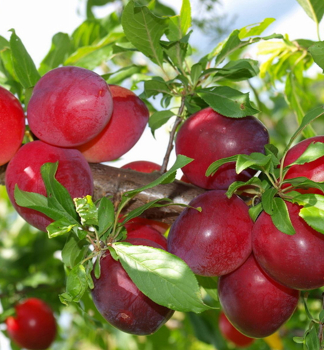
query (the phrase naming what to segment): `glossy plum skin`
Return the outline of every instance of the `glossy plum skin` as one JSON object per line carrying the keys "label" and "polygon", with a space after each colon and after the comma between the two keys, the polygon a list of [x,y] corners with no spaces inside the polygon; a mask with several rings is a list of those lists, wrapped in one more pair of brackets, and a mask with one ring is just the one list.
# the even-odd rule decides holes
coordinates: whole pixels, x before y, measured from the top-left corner
{"label": "glossy plum skin", "polygon": [[121,168],[134,170],[140,172],[147,173],[151,173],[155,171],[159,171],[161,170],[161,166],[153,162],[147,161],[135,161],[126,164],[121,167]]}
{"label": "glossy plum skin", "polygon": [[147,124],[149,116],[149,112],[143,101],[131,91],[123,87],[115,85],[109,85],[113,98],[113,103],[114,107],[111,119],[102,132],[89,142],[86,143],[78,148],[84,155],[88,162],[93,163],[99,163],[114,160],[120,157],[129,151],[137,142],[141,136]]}
{"label": "glossy plum skin", "polygon": [[218,324],[220,331],[224,338],[232,343],[237,347],[241,348],[249,346],[256,340],[254,339],[246,336],[237,330],[229,321],[226,316],[222,311],[219,316],[218,323]]}
{"label": "glossy plum skin", "polygon": [[34,141],[23,145],[11,160],[8,165],[5,179],[7,191],[11,202],[17,211],[28,223],[42,231],[46,231],[46,228],[53,220],[41,213],[31,209],[21,207],[16,204],[14,197],[14,190],[16,183],[19,189],[30,192],[35,192],[46,196],[45,186],[41,177],[40,169],[43,164],[49,162],[59,162],[58,169],[55,177],[69,192],[72,198],[80,197],[93,194],[93,180],[91,170],[89,165],[79,151],[74,149],[66,149],[52,146],[41,141]]}
{"label": "glossy plum skin", "polygon": [[238,331],[249,337],[256,338],[263,338],[272,334],[277,330],[288,320],[295,310],[298,303],[299,295],[299,291],[283,286],[271,279],[260,267],[257,263],[252,253],[244,264],[231,273],[220,277],[218,283],[218,294],[222,309],[228,319]]}
{"label": "glossy plum skin", "polygon": [[222,165],[213,176],[206,177],[205,173],[210,164],[219,159],[239,154],[249,154],[253,152],[260,152],[264,153],[264,147],[269,141],[269,136],[265,127],[259,120],[252,116],[236,119],[222,116],[209,107],[196,113],[187,119],[181,127],[177,135],[175,144],[177,155],[181,154],[194,159],[191,163],[182,168],[183,173],[191,183],[202,188],[209,189],[227,189],[232,182],[237,181],[246,181],[255,173],[249,170],[245,170],[238,175],[235,171],[235,162]]}
{"label": "glossy plum skin", "polygon": [[16,316],[11,316],[6,319],[7,330],[10,337],[18,346],[29,349],[40,349],[38,350],[47,349],[52,343],[56,336],[57,328],[55,319],[52,311],[48,305],[40,299],[34,298],[30,298],[15,306],[16,312]]}
{"label": "glossy plum skin", "polygon": [[[101,274],[99,279],[93,277],[94,285],[92,292],[93,300],[98,310],[108,322],[118,329],[131,334],[142,335],[149,335],[156,331],[173,315],[174,311],[155,303],[143,294],[132,281],[119,262],[115,261],[107,251],[106,257],[101,258]],[[158,244],[149,240],[138,238],[130,238],[126,240],[135,245],[143,245],[163,249]]]}
{"label": "glossy plum skin", "polygon": [[27,112],[28,123],[33,133],[41,140],[50,144],[61,147],[75,147],[89,141],[99,134],[107,124],[111,118],[113,106],[112,97],[107,83],[95,72],[83,68],[66,66],[54,69],[45,74],[37,83],[34,88],[33,93],[28,105]]}
{"label": "glossy plum skin", "polygon": [[[311,162],[300,165],[293,165],[288,171],[284,179],[289,179],[297,177],[305,177],[316,182],[324,182],[324,157],[321,157]],[[324,143],[324,136],[315,136],[304,140],[298,143],[289,150],[284,160],[284,167],[292,163],[299,158],[306,149],[311,143],[319,142]],[[303,193],[314,193],[323,194],[320,190],[316,189],[296,189]]]}
{"label": "glossy plum skin", "polygon": [[248,213],[248,206],[238,197],[234,195],[229,199],[225,196],[225,191],[219,190],[213,190],[205,193],[195,198],[189,205],[192,207],[202,207],[202,212],[192,208],[186,208],[179,216],[171,227],[168,237],[168,251],[182,258],[189,266],[195,274],[206,276],[218,276],[226,274],[238,268],[248,257],[252,250],[252,244],[251,239],[253,223]]}
{"label": "glossy plum skin", "polygon": [[127,231],[127,238],[141,238],[150,240],[158,244],[164,248],[166,251],[167,249],[167,239],[158,231],[151,226],[140,223],[127,223],[126,222],[125,227]]}
{"label": "glossy plum skin", "polygon": [[0,166],[7,163],[14,155],[18,150],[21,145],[24,136],[25,128],[25,118],[23,109],[19,101],[11,92],[0,86],[0,138],[1,142],[0,161]]}
{"label": "glossy plum skin", "polygon": [[274,279],[284,285],[294,289],[305,290],[315,289],[324,286],[324,258],[323,254],[324,248],[324,236],[310,227],[298,214],[301,208],[296,204],[286,202],[291,220],[296,232],[294,235],[288,235],[279,231],[273,224],[270,216],[263,211],[255,223],[252,234],[253,248],[254,254],[257,260],[264,270]]}

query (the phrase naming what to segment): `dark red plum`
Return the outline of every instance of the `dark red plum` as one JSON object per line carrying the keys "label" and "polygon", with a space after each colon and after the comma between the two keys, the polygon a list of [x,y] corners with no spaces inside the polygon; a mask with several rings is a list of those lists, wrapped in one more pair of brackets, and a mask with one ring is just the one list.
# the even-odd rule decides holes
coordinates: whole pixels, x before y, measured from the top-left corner
{"label": "dark red plum", "polygon": [[243,265],[234,271],[219,278],[218,289],[219,300],[226,316],[236,329],[248,337],[257,338],[263,338],[272,334],[280,328],[291,316],[294,312],[297,306],[299,297],[299,291],[283,286],[269,277],[260,267],[252,254]]}
{"label": "dark red plum", "polygon": [[252,248],[251,236],[253,223],[248,212],[248,206],[238,196],[234,195],[229,199],[222,190],[214,190],[205,193],[195,198],[189,205],[194,208],[199,207],[203,208],[201,212],[192,208],[186,208],[179,216],[171,227],[168,238],[168,251],[182,258],[189,266],[195,274],[206,276],[218,276],[229,273],[237,268],[247,259],[251,252]]}
{"label": "dark red plum", "polygon": [[149,116],[149,112],[143,101],[134,93],[130,90],[116,85],[109,85],[113,98],[113,103],[114,107],[111,119],[100,134],[90,141],[77,148],[84,154],[88,162],[93,163],[97,163],[109,161],[117,159],[129,151],[137,142],[143,133],[148,121]]}
{"label": "dark red plum", "polygon": [[48,305],[42,300],[35,298],[29,298],[15,306],[16,315],[8,317],[6,321],[7,329],[9,337],[20,347],[35,350],[43,350],[49,348],[56,336],[57,329],[56,322],[52,311]]}
{"label": "dark red plum", "polygon": [[[149,335],[156,331],[173,315],[174,311],[169,309],[154,302],[142,293],[132,281],[120,263],[112,258],[109,252],[100,260],[101,268],[101,274],[99,279],[93,277],[94,285],[92,292],[93,300],[98,310],[109,323],[122,331],[133,334],[140,335]],[[126,240],[135,245],[141,245],[150,246],[161,249],[164,249],[156,243],[149,240],[138,238],[130,238]]]}
{"label": "dark red plum", "polygon": [[254,255],[261,266],[272,278],[284,285],[294,289],[305,290],[315,289],[324,286],[324,258],[323,254],[324,248],[324,236],[310,227],[299,215],[301,207],[286,201],[290,218],[296,232],[294,235],[288,235],[278,230],[272,222],[271,217],[263,211],[255,223],[252,234],[253,246]]}
{"label": "dark red plum", "polygon": [[35,192],[46,196],[45,186],[41,176],[40,169],[43,164],[49,162],[59,162],[56,178],[69,192],[72,198],[81,197],[93,194],[93,180],[90,167],[83,156],[78,150],[72,149],[66,149],[52,146],[41,141],[33,141],[22,146],[9,163],[6,171],[6,175],[5,179],[7,191],[11,202],[17,211],[26,221],[40,230],[45,231],[47,226],[53,221],[43,214],[34,210],[18,206],[15,201],[14,196],[14,190],[16,183],[19,189],[30,192]]}
{"label": "dark red plum", "polygon": [[269,141],[269,137],[268,132],[263,124],[259,120],[252,116],[237,119],[226,117],[216,112],[212,108],[208,107],[194,114],[186,120],[179,130],[176,139],[176,155],[181,154],[194,159],[191,163],[185,166],[182,170],[189,182],[197,186],[207,189],[227,189],[232,182],[237,181],[246,181],[256,173],[251,170],[245,170],[239,174],[236,174],[234,162],[222,165],[217,171],[215,175],[208,177],[205,176],[206,171],[210,164],[219,159],[232,156],[238,154],[250,154],[253,152],[260,152],[264,153],[264,147]]}
{"label": "dark red plum", "polygon": [[94,72],[80,67],[74,67],[66,66],[54,69],[45,74],[37,83],[34,88],[27,110],[27,116],[29,125],[34,135],[41,140],[53,145],[63,147],[75,147],[89,141],[99,134],[107,124],[111,118],[113,107],[112,97],[108,85],[104,79]]}
{"label": "dark red plum", "polygon": [[23,109],[19,101],[11,92],[0,86],[0,138],[1,142],[0,159],[0,166],[8,162],[14,155],[18,150],[22,143],[24,135],[25,129],[25,118]]}

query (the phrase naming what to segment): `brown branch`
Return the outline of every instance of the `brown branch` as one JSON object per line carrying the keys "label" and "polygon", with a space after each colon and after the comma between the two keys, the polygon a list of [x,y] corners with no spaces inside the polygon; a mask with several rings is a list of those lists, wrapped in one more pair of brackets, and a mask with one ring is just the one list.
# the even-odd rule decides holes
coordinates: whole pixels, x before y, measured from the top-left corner
{"label": "brown branch", "polygon": [[[127,169],[117,168],[101,164],[90,164],[94,181],[94,201],[104,196],[112,196],[116,198],[122,193],[139,188],[151,182],[161,175],[158,173],[142,173]],[[170,198],[174,203],[187,204],[195,197],[205,192],[204,190],[189,184],[176,180],[174,183],[157,186],[151,189],[143,191],[132,200],[127,207],[125,211],[129,211],[149,202],[150,201],[161,198]],[[145,212],[146,218],[156,219],[171,224],[177,217],[183,211],[184,207],[177,205],[173,205],[165,207],[151,209]],[[5,185],[5,166],[0,166],[0,185]]]}

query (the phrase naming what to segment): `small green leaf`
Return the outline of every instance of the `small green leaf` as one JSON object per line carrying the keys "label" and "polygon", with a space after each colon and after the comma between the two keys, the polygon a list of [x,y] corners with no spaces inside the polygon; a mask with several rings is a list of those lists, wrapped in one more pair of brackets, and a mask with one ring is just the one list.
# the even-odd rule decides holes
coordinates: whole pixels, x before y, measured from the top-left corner
{"label": "small green leaf", "polygon": [[156,130],[158,129],[166,123],[170,118],[174,116],[174,114],[172,111],[168,110],[163,110],[165,111],[159,111],[155,112],[150,116],[149,121],[149,126],[154,137],[154,135]]}
{"label": "small green leaf", "polygon": [[261,153],[254,152],[249,155],[241,154],[238,155],[236,163],[236,173],[238,174],[242,172],[244,170],[248,168],[252,168],[257,170],[261,170],[265,169],[268,170],[272,159],[271,155],[267,156]]}
{"label": "small green leaf", "polygon": [[135,74],[143,73],[145,72],[145,68],[144,66],[134,65],[129,65],[131,66],[124,67],[114,72],[102,75],[102,78],[106,80],[108,84],[116,84],[116,85],[121,83],[125,80],[132,77]]}
{"label": "small green leaf", "polygon": [[246,26],[241,29],[240,30],[239,34],[239,38],[242,39],[253,36],[261,35],[264,31],[264,30],[268,28],[268,26],[274,22],[276,20],[273,18],[265,18],[262,22]]}
{"label": "small green leaf", "polygon": [[258,192],[262,193],[260,192],[263,187],[262,181],[257,177],[254,177],[250,178],[247,182],[240,181],[236,181],[231,184],[228,188],[226,194],[228,198],[231,198],[233,194],[237,192],[240,188],[243,193],[247,192],[252,193],[248,190],[250,189],[250,190],[254,189],[253,193]]}
{"label": "small green leaf", "polygon": [[316,142],[316,143],[313,142],[309,144],[307,148],[300,157],[290,164],[288,165],[291,166],[296,164],[300,165],[311,162],[315,160],[324,156],[324,144],[320,142]]}
{"label": "small green leaf", "polygon": [[309,49],[308,49],[314,60],[314,61],[318,66],[324,70],[324,41],[320,41],[310,46]]}
{"label": "small green leaf", "polygon": [[41,172],[42,178],[44,182],[47,194],[48,202],[49,207],[59,210],[66,213],[65,215],[68,215],[78,223],[78,217],[74,205],[73,201],[67,189],[56,180],[55,175],[59,165],[59,161],[54,163],[46,163],[41,166]]}
{"label": "small green leaf", "polygon": [[198,96],[202,98],[206,103],[216,111],[221,114],[228,117],[235,118],[242,118],[246,116],[254,115],[259,112],[251,104],[249,97],[249,93],[243,93],[239,91],[229,87],[225,86],[218,86],[207,89],[202,89],[197,91]]}
{"label": "small green leaf", "polygon": [[78,238],[74,232],[71,232],[68,236],[67,240],[63,248],[62,253],[62,259],[64,264],[70,268],[74,267],[81,262],[89,248],[89,244],[86,240],[82,240],[78,239]]}
{"label": "small green leaf", "polygon": [[74,198],[73,201],[74,201],[76,210],[79,215],[81,219],[81,224],[87,226],[98,225],[98,213],[96,205],[93,203],[92,198],[90,195],[88,195],[82,198]]}
{"label": "small green leaf", "polygon": [[182,4],[180,12],[180,25],[182,34],[185,35],[188,31],[191,26],[191,7],[190,0],[182,0]]}
{"label": "small green leaf", "polygon": [[324,2],[321,0],[297,0],[298,2],[302,7],[306,13],[315,23],[319,23],[321,20],[324,14]]}
{"label": "small green leaf", "polygon": [[164,184],[172,182],[175,178],[175,177],[177,170],[192,162],[193,159],[187,157],[183,155],[178,155],[175,162],[171,168],[165,173],[157,179],[152,182],[151,183],[140,188],[132,191],[125,192],[123,196],[124,198],[128,199],[132,198],[139,193],[147,189],[152,188],[160,184]]}
{"label": "small green leaf", "polygon": [[162,79],[157,77],[153,77],[153,79],[144,82],[144,89],[145,97],[148,98],[154,96],[156,96],[161,93],[162,94],[172,94],[166,82]]}
{"label": "small green leaf", "polygon": [[101,271],[101,267],[100,260],[98,257],[94,265],[94,274],[96,279],[99,279],[100,277]]}
{"label": "small green leaf", "polygon": [[258,217],[261,213],[263,209],[262,205],[263,204],[259,203],[258,204],[249,208],[249,214],[251,218],[254,222],[256,221]]}
{"label": "small green leaf", "polygon": [[145,246],[135,246],[125,243],[120,242],[112,244],[115,250],[123,267],[136,285],[142,292],[155,302],[159,304],[175,310],[186,312],[191,311],[198,313],[211,308],[202,302],[199,286],[194,274],[183,260],[163,250]]}
{"label": "small green leaf", "polygon": [[324,310],[321,310],[320,315],[319,313],[319,318],[320,322],[322,322],[323,324],[324,320]]}
{"label": "small green leaf", "polygon": [[196,275],[196,279],[197,279],[199,284],[208,295],[213,299],[217,301],[218,301],[217,284],[218,278],[216,277],[211,277]]}
{"label": "small green leaf", "polygon": [[288,210],[286,204],[284,200],[278,197],[274,197],[273,202],[273,211],[271,217],[273,223],[278,230],[286,234],[291,235],[295,234],[296,233],[290,219]]}
{"label": "small green leaf", "polygon": [[10,45],[12,56],[13,65],[18,78],[22,86],[25,88],[33,87],[37,82],[40,78],[40,76],[33,61],[22,42],[13,29],[10,29],[12,33],[10,37]]}
{"label": "small green leaf", "polygon": [[303,207],[300,211],[299,216],[303,218],[307,223],[307,224],[315,230],[323,234],[324,234],[323,220],[324,218],[324,212],[323,208],[314,207],[310,206],[306,206],[308,207]]}
{"label": "small green leaf", "polygon": [[262,206],[264,210],[267,214],[272,215],[273,213],[274,198],[278,191],[276,188],[268,188],[263,194],[261,198]]}
{"label": "small green leaf", "polygon": [[98,209],[98,232],[100,238],[113,224],[115,220],[115,217],[114,206],[111,200],[106,197],[104,197],[100,199],[100,201]]}
{"label": "small green leaf", "polygon": [[311,329],[306,333],[305,338],[305,343],[307,347],[308,350],[320,350],[321,347],[320,344],[315,324],[312,323]]}
{"label": "small green leaf", "polygon": [[[319,182],[315,182],[304,177],[299,177],[295,178],[289,179],[283,181],[283,184],[288,184],[294,186],[294,188],[300,188],[305,189],[314,188],[318,189],[324,193],[324,183]],[[292,192],[288,193],[291,194],[291,193]]]}
{"label": "small green leaf", "polygon": [[62,217],[62,218],[56,221],[55,221],[47,226],[46,229],[48,233],[49,238],[51,238],[63,235],[70,232],[74,227],[79,226],[74,222],[72,223],[69,221],[64,217]]}
{"label": "small green leaf", "polygon": [[57,67],[62,64],[66,59],[70,51],[71,46],[69,34],[59,32],[54,35],[52,39],[52,44],[50,50],[42,61],[40,65],[39,72],[43,75],[52,69]]}
{"label": "small green leaf", "polygon": [[238,157],[238,155],[233,155],[235,156],[232,156],[220,159],[214,162],[208,167],[206,171],[205,176],[210,176],[214,175],[219,168],[224,164],[231,162],[236,162]]}
{"label": "small green leaf", "polygon": [[155,16],[147,7],[143,6],[137,7],[134,1],[130,1],[124,9],[121,20],[124,31],[127,38],[137,49],[150,58],[150,59],[161,67],[163,62],[163,50],[160,44],[160,39],[165,32],[168,26],[168,19]]}
{"label": "small green leaf", "polygon": [[305,342],[303,337],[293,337],[293,341],[299,344],[304,344]]}
{"label": "small green leaf", "polygon": [[253,60],[249,59],[241,59],[229,62],[214,74],[214,78],[217,80],[223,79],[238,81],[242,80],[246,80],[258,75],[259,73],[258,61]]}
{"label": "small green leaf", "polygon": [[66,294],[70,297],[70,301],[72,302],[76,302],[80,301],[84,293],[87,289],[88,285],[86,274],[86,272],[84,266],[79,264],[79,265],[75,266],[69,273],[67,277],[66,288]]}

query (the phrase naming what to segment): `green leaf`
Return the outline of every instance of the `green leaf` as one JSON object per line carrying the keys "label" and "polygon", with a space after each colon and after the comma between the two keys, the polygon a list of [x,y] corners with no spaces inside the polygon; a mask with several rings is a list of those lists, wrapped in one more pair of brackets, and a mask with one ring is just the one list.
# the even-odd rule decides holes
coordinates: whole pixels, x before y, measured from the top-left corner
{"label": "green leaf", "polygon": [[273,213],[274,200],[276,193],[277,195],[278,190],[274,188],[268,188],[263,194],[261,198],[262,207],[267,214],[272,215]]}
{"label": "green leaf", "polygon": [[[305,92],[304,87],[299,84],[296,78],[292,72],[288,73],[285,85],[285,95],[288,102],[290,106],[296,114],[299,125],[301,123],[304,116],[304,110],[302,106],[302,101],[304,101],[308,98]],[[303,135],[307,138],[315,136],[315,132],[309,124],[303,131]]]}
{"label": "green leaf", "polygon": [[262,205],[263,204],[259,203],[258,204],[249,208],[249,214],[251,218],[254,222],[256,221],[258,217],[261,213],[263,209]]}
{"label": "green leaf", "polygon": [[254,24],[249,25],[240,29],[239,36],[240,39],[243,39],[248,37],[255,36],[259,35],[263,33],[265,29],[267,29],[269,25],[273,23],[276,20],[273,18],[265,18],[262,22]]}
{"label": "green leaf", "polygon": [[150,116],[149,121],[149,126],[154,137],[155,134],[155,131],[165,124],[170,118],[174,116],[174,113],[170,110],[165,110],[163,111],[159,111],[155,112]]}
{"label": "green leaf", "polygon": [[321,347],[320,344],[316,328],[314,323],[312,323],[311,329],[306,333],[305,338],[305,343],[308,350],[320,350]]}
{"label": "green leaf", "polygon": [[10,44],[13,65],[17,76],[22,86],[25,88],[33,87],[37,82],[40,78],[40,76],[33,61],[22,42],[13,29],[11,29]]}
{"label": "green leaf", "polygon": [[[324,183],[320,182],[316,182],[308,179],[309,178],[303,177],[296,177],[298,178],[287,179],[283,181],[284,184],[288,184],[294,186],[294,188],[300,188],[305,189],[314,188],[318,189],[324,193]],[[291,192],[289,192],[289,195],[291,195]]]}
{"label": "green leaf", "polygon": [[298,2],[302,7],[306,13],[315,23],[319,23],[321,20],[323,16],[324,12],[324,2],[321,0],[297,0]]}
{"label": "green leaf", "polygon": [[296,165],[296,164],[300,165],[311,162],[315,160],[324,156],[324,144],[320,142],[313,142],[309,144],[307,148],[301,156],[288,166]]}
{"label": "green leaf", "polygon": [[73,201],[74,201],[76,210],[79,215],[81,219],[81,224],[87,226],[98,225],[98,213],[96,205],[93,203],[92,198],[90,195],[88,195],[82,198],[74,198]]}
{"label": "green leaf", "polygon": [[139,193],[143,191],[154,187],[160,184],[165,184],[170,183],[174,181],[177,170],[192,162],[193,159],[190,158],[183,155],[178,155],[175,162],[171,168],[165,173],[157,179],[152,182],[151,183],[140,188],[131,191],[125,192],[123,196],[128,199],[132,198]]}
{"label": "green leaf", "polygon": [[100,260],[98,257],[96,261],[95,260],[94,269],[94,275],[96,279],[99,279],[100,277],[101,271],[101,267]]}
{"label": "green leaf", "polygon": [[185,35],[188,31],[191,26],[191,9],[190,0],[182,0],[182,4],[180,12],[180,26],[182,34]]}
{"label": "green leaf", "polygon": [[261,170],[265,169],[268,170],[272,159],[271,155],[265,156],[267,155],[261,154],[263,153],[254,152],[249,155],[241,154],[240,153],[237,157],[236,166],[236,173],[238,174],[242,172],[244,170],[248,168],[252,168],[257,170]]}
{"label": "green leaf", "polygon": [[102,197],[99,204],[98,211],[98,233],[100,238],[113,224],[115,220],[115,213],[114,206],[111,200],[106,197]]}
{"label": "green leaf", "polygon": [[206,171],[205,176],[210,176],[214,175],[219,168],[224,164],[231,162],[236,162],[238,157],[238,155],[235,155],[233,156],[222,158],[214,162],[208,167]]}
{"label": "green leaf", "polygon": [[106,30],[97,19],[89,19],[84,21],[80,26],[76,28],[72,34],[72,44],[75,49],[85,46],[89,46],[96,43],[108,34]]}
{"label": "green leaf", "polygon": [[48,233],[49,238],[51,238],[63,235],[70,232],[73,228],[79,226],[75,223],[71,223],[67,218],[63,217],[60,219],[55,221],[47,226],[46,229]]}
{"label": "green leaf", "polygon": [[298,129],[297,130],[290,139],[284,151],[284,154],[286,154],[290,148],[294,141],[300,133],[302,133],[305,128],[311,123],[315,120],[323,115],[324,115],[324,106],[318,106],[309,111],[304,117]]}
{"label": "green leaf", "polygon": [[216,58],[216,65],[218,65],[225,60],[225,58],[235,51],[249,45],[257,42],[261,40],[268,40],[276,38],[278,38],[282,39],[283,37],[282,35],[274,34],[269,36],[263,37],[254,37],[246,41],[241,41],[240,38],[240,30],[234,30],[230,35],[223,45],[221,50],[218,54]]}
{"label": "green leaf", "polygon": [[241,59],[229,62],[214,74],[214,78],[217,80],[224,79],[237,81],[249,79],[258,75],[259,73],[258,61],[250,59]]}
{"label": "green leaf", "polygon": [[14,195],[16,203],[20,206],[36,210],[44,214],[50,218],[54,220],[60,220],[63,215],[62,211],[49,207],[47,197],[43,196],[39,194],[20,190],[17,184],[15,186]]}
{"label": "green leaf", "polygon": [[324,41],[320,41],[310,46],[309,49],[308,49],[314,60],[314,61],[318,66],[324,70]]}
{"label": "green leaf", "polygon": [[73,231],[68,236],[67,240],[63,248],[62,253],[62,259],[64,264],[70,268],[74,267],[81,262],[89,248],[89,243],[84,239],[85,240],[80,240]]}
{"label": "green leaf", "polygon": [[41,172],[42,178],[44,182],[47,194],[48,202],[48,207],[56,209],[62,211],[63,215],[71,218],[71,222],[75,221],[76,224],[78,224],[78,216],[75,210],[74,204],[72,199],[67,189],[56,180],[55,175],[59,165],[59,161],[54,163],[46,163],[41,166]]}
{"label": "green leaf", "polygon": [[164,80],[158,77],[155,80],[155,76],[152,80],[145,81],[144,84],[144,89],[146,98],[148,98],[152,96],[155,96],[161,93],[164,94],[172,94],[166,82],[164,82]]}
{"label": "green leaf", "polygon": [[273,200],[273,211],[271,217],[273,223],[278,230],[286,234],[291,235],[295,234],[295,230],[291,222],[286,204],[284,200],[278,197],[274,197]]}
{"label": "green leaf", "polygon": [[324,218],[324,196],[317,194],[301,194],[303,195],[298,195],[293,198],[292,201],[293,202],[303,206],[299,212],[299,216],[303,218],[307,223],[311,227],[315,230],[323,234],[324,234],[323,220]]}
{"label": "green leaf", "polygon": [[60,295],[60,299],[64,304],[68,304],[70,302],[79,302],[87,289],[88,285],[87,281],[86,272],[84,266],[79,264],[72,269],[69,273],[67,277],[66,286],[66,292]]}
{"label": "green leaf", "polygon": [[143,66],[133,65],[129,65],[131,66],[124,67],[114,72],[102,75],[102,78],[105,79],[108,84],[115,84],[117,85],[121,83],[125,80],[132,77],[134,74],[143,73],[144,73],[145,67]]}
{"label": "green leaf", "polygon": [[115,250],[123,267],[137,287],[146,295],[155,302],[171,309],[186,312],[191,311],[199,313],[210,308],[205,305],[201,298],[199,286],[194,274],[186,264],[178,257],[163,250],[145,246],[135,246],[125,243],[120,242],[112,244]]}
{"label": "green leaf", "polygon": [[163,18],[158,17],[151,13],[146,6],[136,7],[134,1],[130,1],[124,9],[121,20],[124,31],[127,38],[137,49],[150,58],[150,59],[161,67],[163,62],[163,50],[160,44],[160,39],[165,32],[168,26],[168,20]]}
{"label": "green leaf", "polygon": [[208,295],[213,299],[217,301],[218,301],[217,284],[218,278],[216,277],[209,277],[196,275],[196,279],[197,279],[199,284]]}
{"label": "green leaf", "polygon": [[228,198],[231,198],[233,194],[237,192],[241,187],[243,192],[243,193],[250,188],[255,188],[259,190],[258,192],[261,192],[261,188],[263,188],[263,185],[261,180],[257,177],[253,177],[246,181],[247,182],[240,181],[236,181],[234,182],[229,186],[227,191],[226,194]]}
{"label": "green leaf", "polygon": [[50,50],[42,61],[40,65],[39,70],[40,74],[43,75],[49,71],[57,67],[62,64],[67,58],[71,48],[71,45],[69,35],[65,33],[59,32],[54,35],[52,39],[52,44]]}
{"label": "green leaf", "polygon": [[212,88],[206,89],[202,89],[197,91],[198,96],[202,98],[209,106],[219,113],[225,116],[233,118],[242,118],[246,116],[254,115],[259,112],[251,104],[249,97],[249,93],[243,93],[239,91],[229,87],[225,86],[218,86]]}

